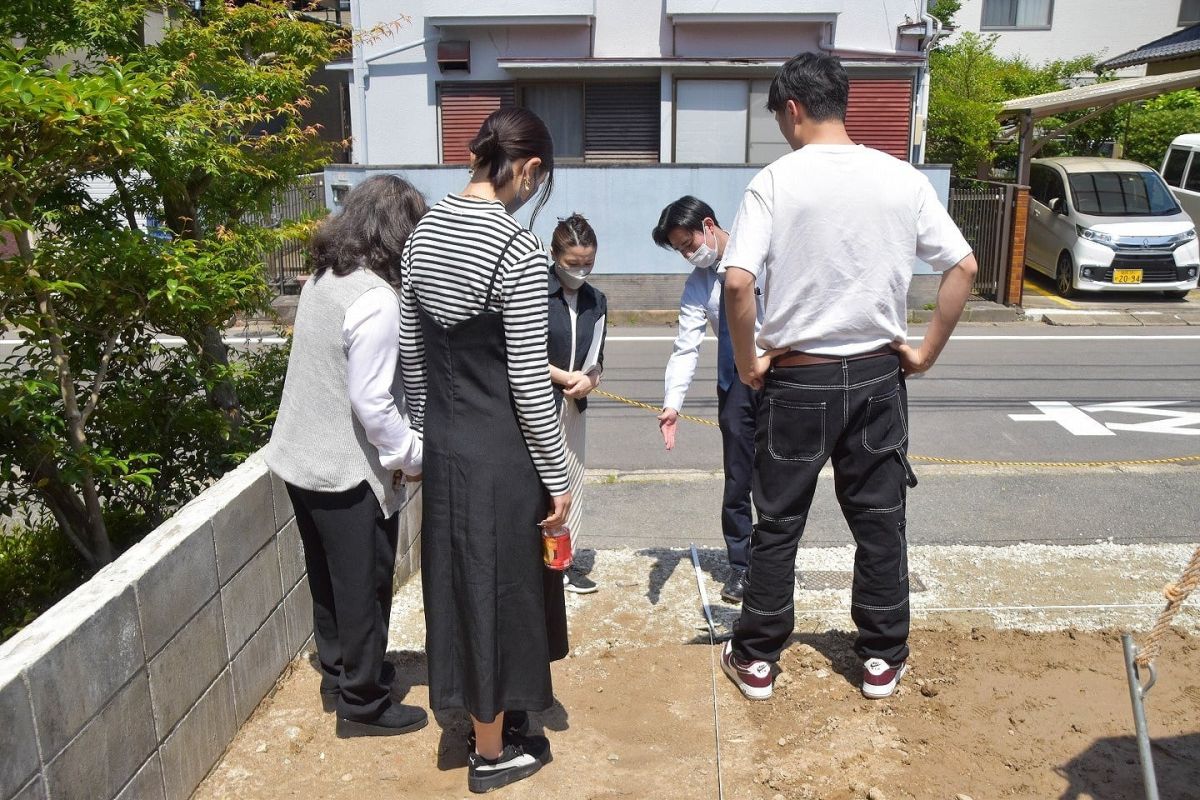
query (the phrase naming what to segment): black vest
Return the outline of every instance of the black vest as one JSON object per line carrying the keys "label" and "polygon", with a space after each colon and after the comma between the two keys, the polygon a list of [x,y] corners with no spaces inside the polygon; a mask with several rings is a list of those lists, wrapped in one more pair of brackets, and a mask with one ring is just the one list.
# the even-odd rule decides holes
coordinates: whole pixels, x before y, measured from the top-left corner
{"label": "black vest", "polygon": [[[581,368],[592,345],[593,332],[598,319],[607,314],[607,300],[605,294],[587,282],[578,290],[575,353],[575,363],[567,364],[571,354],[571,326],[570,311],[566,301],[561,283],[552,264],[549,276],[549,292],[548,351],[550,364],[566,371],[577,370]],[[564,396],[562,386],[553,384],[556,408],[559,408]],[[586,410],[587,402],[586,398],[576,401],[580,411]],[[604,353],[602,340],[599,355],[599,364],[603,367]]]}

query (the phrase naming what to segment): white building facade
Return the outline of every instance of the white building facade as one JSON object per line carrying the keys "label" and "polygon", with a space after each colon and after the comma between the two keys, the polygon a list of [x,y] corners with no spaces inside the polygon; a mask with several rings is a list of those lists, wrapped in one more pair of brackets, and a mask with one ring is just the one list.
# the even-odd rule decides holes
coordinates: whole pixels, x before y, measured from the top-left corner
{"label": "white building facade", "polygon": [[[956,36],[965,31],[997,36],[996,53],[1005,57],[1022,56],[1034,64],[1092,54],[1103,60],[1134,49],[1180,29],[1200,22],[1200,0],[966,0],[954,18]],[[1144,65],[1117,72],[1121,76],[1143,75],[1146,69]]]}
{"label": "white building facade", "polygon": [[843,58],[852,79],[848,127],[856,140],[918,164],[923,160],[927,90],[925,50],[938,27],[925,13],[925,0],[403,0],[353,0],[350,11],[356,32],[393,24],[403,13],[407,22],[390,36],[356,43],[351,61],[331,66],[350,72],[354,163],[376,165],[462,164],[469,160],[466,145],[489,113],[508,104],[529,107],[547,121],[555,140],[558,164],[765,164],[788,150],[765,106],[769,81],[780,64],[799,52],[829,51]]}

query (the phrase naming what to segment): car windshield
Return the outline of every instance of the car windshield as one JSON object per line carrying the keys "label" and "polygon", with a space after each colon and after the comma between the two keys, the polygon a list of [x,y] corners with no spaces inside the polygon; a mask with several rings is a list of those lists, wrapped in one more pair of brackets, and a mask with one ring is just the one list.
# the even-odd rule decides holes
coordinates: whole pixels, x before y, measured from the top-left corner
{"label": "car windshield", "polygon": [[1169,190],[1157,174],[1150,171],[1138,171],[1116,172],[1070,173],[1068,178],[1075,206],[1078,212],[1091,215],[1108,216],[1154,216],[1179,213],[1179,208]]}

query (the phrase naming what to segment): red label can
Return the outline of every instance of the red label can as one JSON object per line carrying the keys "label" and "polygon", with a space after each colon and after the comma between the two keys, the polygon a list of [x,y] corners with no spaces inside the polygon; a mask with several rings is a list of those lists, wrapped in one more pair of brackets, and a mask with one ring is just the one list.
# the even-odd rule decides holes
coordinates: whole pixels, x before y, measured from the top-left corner
{"label": "red label can", "polygon": [[572,553],[570,531],[566,524],[554,529],[543,529],[543,549],[545,565],[549,568],[558,571],[566,570],[572,563]]}

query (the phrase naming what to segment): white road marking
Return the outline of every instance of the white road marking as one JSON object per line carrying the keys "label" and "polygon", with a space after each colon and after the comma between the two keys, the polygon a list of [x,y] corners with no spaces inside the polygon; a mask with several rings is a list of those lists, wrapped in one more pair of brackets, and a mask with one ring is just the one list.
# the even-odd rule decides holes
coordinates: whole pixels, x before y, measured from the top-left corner
{"label": "white road marking", "polygon": [[1081,410],[1066,401],[1030,401],[1030,404],[1043,413],[1037,414],[1008,414],[1009,418],[1015,421],[1052,422],[1059,424],[1069,432],[1077,436],[1112,436],[1116,434]]}

